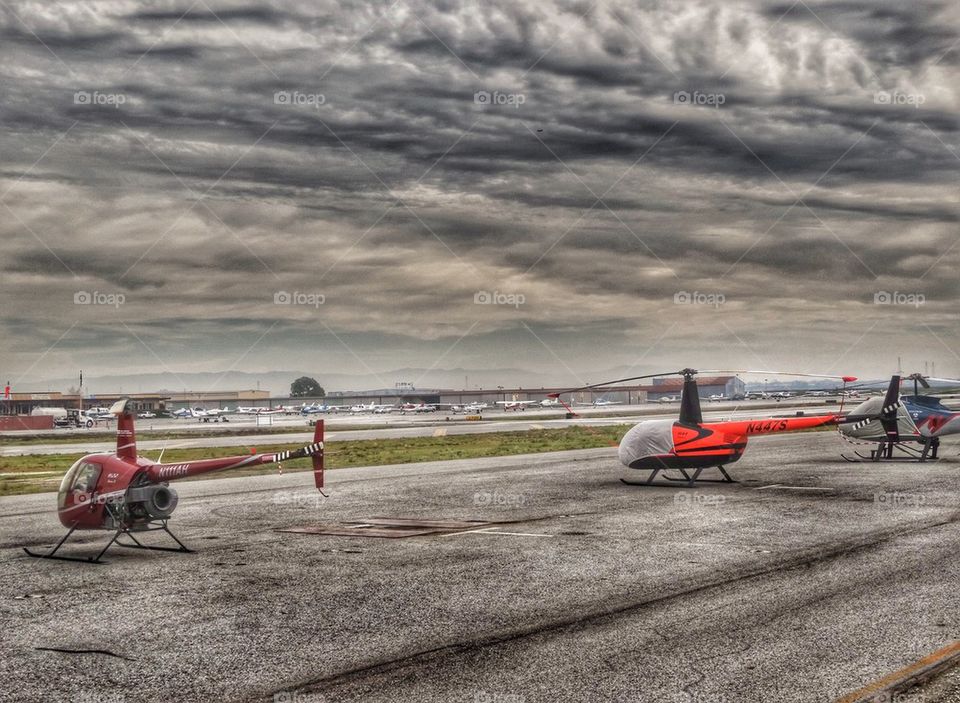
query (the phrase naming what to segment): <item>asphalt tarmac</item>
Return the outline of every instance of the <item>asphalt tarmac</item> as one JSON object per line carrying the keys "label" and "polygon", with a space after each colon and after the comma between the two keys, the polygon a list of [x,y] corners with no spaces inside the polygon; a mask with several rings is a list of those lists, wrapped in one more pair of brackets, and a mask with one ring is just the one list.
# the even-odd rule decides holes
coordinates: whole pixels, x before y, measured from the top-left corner
{"label": "asphalt tarmac", "polygon": [[[38,561],[24,556],[19,546],[48,547],[61,535],[52,494],[0,498],[0,648],[0,700],[7,701],[370,701],[513,703],[537,701],[833,701],[960,639],[960,459],[947,443],[939,463],[851,464],[837,459],[844,446],[832,432],[755,438],[742,461],[729,467],[738,484],[705,484],[693,489],[627,487],[613,449],[332,471],[326,500],[312,488],[310,473],[215,479],[177,485],[182,500],[170,525],[196,554],[113,549],[106,565]],[[296,534],[277,529],[324,523],[361,523],[376,517],[490,521],[491,526],[453,534],[398,538]],[[915,699],[927,703],[958,699],[956,675]],[[71,553],[88,553],[109,538],[105,533],[83,533]]]}

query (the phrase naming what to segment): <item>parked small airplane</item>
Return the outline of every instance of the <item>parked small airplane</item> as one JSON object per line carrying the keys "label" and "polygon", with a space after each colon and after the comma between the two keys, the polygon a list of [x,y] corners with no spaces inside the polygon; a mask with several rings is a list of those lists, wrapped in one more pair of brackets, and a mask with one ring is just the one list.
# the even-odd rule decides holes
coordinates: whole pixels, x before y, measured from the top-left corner
{"label": "parked small airplane", "polygon": [[235,412],[238,414],[247,415],[275,415],[284,413],[284,410],[277,408],[267,408],[252,406],[238,406]]}
{"label": "parked small airplane", "polygon": [[601,398],[594,400],[593,405],[596,407],[603,407],[622,404],[620,401],[613,401]]}
{"label": "parked small airplane", "polygon": [[203,422],[229,422],[227,415],[233,413],[227,408],[206,409],[204,416],[200,416],[200,420]]}
{"label": "parked small airplane", "polygon": [[338,413],[342,407],[324,404],[315,403],[313,404],[302,406],[300,413],[306,415],[312,414],[333,413]]}
{"label": "parked small airplane", "polygon": [[183,408],[172,412],[171,415],[176,418],[183,419],[191,418],[196,419],[202,422],[228,422],[226,415],[228,411],[225,409],[206,409],[199,407],[193,408]]}
{"label": "parked small airplane", "polygon": [[539,404],[539,401],[533,400],[511,400],[509,401],[496,401],[496,404],[501,406],[504,411],[524,411],[528,406],[532,405]]}
{"label": "parked small airplane", "polygon": [[414,413],[430,413],[438,411],[438,406],[433,404],[417,403],[405,403],[399,407],[401,414],[413,412]]}
{"label": "parked small airplane", "polygon": [[350,412],[355,414],[366,413],[370,413],[383,412],[394,407],[392,404],[379,404],[371,403],[369,404],[356,404],[350,408]]}
{"label": "parked small airplane", "polygon": [[275,409],[285,414],[299,414],[303,407],[303,403],[299,406],[293,405],[279,405]]}
{"label": "parked small airplane", "polygon": [[485,403],[471,403],[469,404],[453,404],[449,406],[440,406],[443,407],[449,407],[450,412],[454,414],[462,413],[465,414],[479,414],[489,406]]}

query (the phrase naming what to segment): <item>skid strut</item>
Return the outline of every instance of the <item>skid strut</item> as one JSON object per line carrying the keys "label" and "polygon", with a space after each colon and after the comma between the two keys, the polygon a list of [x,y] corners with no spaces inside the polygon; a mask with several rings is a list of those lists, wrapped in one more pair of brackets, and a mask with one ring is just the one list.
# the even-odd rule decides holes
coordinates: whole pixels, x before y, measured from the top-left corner
{"label": "skid strut", "polygon": [[[691,475],[690,470],[683,468],[675,469],[682,474],[682,478],[668,475],[665,468],[658,468],[650,469],[651,473],[645,481],[630,481],[620,478],[621,482],[627,485],[640,486],[671,486],[677,483],[686,483],[687,487],[692,487],[697,483],[737,483],[727,472],[723,466],[714,467],[700,467],[693,470]],[[707,468],[717,468],[724,477],[719,479],[700,478],[701,474]],[[662,472],[662,478],[672,483],[655,482],[657,475]]]}
{"label": "skid strut", "polygon": [[[914,460],[922,462],[935,461],[939,459],[938,453],[940,441],[938,437],[924,439],[921,447],[915,447],[903,442],[891,442],[881,441],[877,443],[877,448],[870,451],[868,456],[858,451],[853,451],[857,458],[851,458],[841,453],[842,458],[852,463],[867,462],[900,462]],[[902,452],[902,456],[895,455],[895,450]]]}
{"label": "skid strut", "polygon": [[[81,557],[61,555],[57,553],[77,527],[72,527],[57,543],[48,553],[36,553],[25,547],[23,549],[27,555],[34,558],[97,564],[104,564],[102,557],[112,545],[128,548],[183,553],[194,553],[187,547],[169,530],[166,519],[153,526],[138,531],[142,532],[163,531],[177,543],[178,547],[164,547],[145,545],[139,541],[129,527],[121,527],[116,530],[109,541],[96,556]],[[118,539],[123,535],[129,537],[135,544],[124,543]]]}

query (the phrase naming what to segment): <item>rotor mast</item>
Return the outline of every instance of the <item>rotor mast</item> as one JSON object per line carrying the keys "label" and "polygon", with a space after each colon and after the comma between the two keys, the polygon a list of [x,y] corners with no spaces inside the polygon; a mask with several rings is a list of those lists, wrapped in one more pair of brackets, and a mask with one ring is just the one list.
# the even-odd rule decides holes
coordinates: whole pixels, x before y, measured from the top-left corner
{"label": "rotor mast", "polygon": [[683,377],[684,380],[682,389],[679,422],[685,425],[700,425],[703,421],[702,412],[700,403],[698,386],[696,380],[697,370],[690,368],[685,368],[679,372]]}

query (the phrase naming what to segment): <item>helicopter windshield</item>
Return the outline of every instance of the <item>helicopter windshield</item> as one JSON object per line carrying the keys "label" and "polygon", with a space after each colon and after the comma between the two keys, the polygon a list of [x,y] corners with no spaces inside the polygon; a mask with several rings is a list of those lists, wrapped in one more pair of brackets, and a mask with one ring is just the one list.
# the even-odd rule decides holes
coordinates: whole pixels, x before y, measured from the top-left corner
{"label": "helicopter windshield", "polygon": [[83,458],[77,461],[66,473],[61,482],[58,493],[58,507],[62,509],[66,506],[67,495],[76,490],[82,493],[90,493],[94,490],[100,471],[101,466],[87,461]]}

